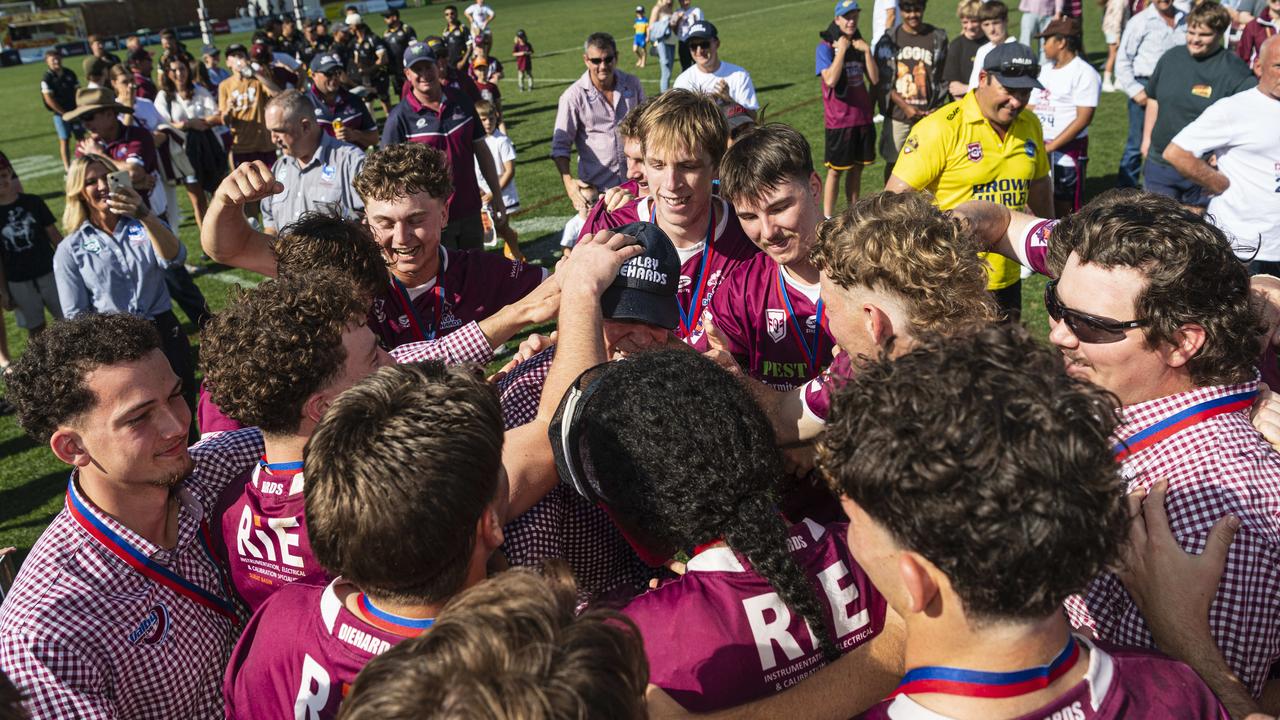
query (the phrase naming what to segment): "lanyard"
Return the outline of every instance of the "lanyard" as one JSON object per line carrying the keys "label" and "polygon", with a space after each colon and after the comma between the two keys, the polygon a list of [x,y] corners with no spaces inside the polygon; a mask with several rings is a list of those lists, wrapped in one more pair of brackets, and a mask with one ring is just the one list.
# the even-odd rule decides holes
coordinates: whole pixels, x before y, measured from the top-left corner
{"label": "lanyard", "polygon": [[939,666],[927,666],[912,669],[905,674],[897,689],[890,695],[937,693],[984,698],[1007,698],[1027,694],[1047,687],[1070,670],[1079,656],[1080,650],[1073,636],[1069,635],[1066,646],[1050,664],[1011,672],[995,672],[977,671]]}
{"label": "lanyard", "polygon": [[372,625],[380,629],[403,637],[410,638],[420,635],[434,624],[434,618],[421,619],[405,617],[377,608],[364,592],[360,592],[357,597],[357,605],[364,614],[367,621]]}
{"label": "lanyard", "polygon": [[1118,442],[1113,448],[1116,459],[1121,461],[1193,425],[1216,416],[1249,408],[1258,394],[1256,389],[1235,394],[1207,400],[1192,406]]}
{"label": "lanyard", "polygon": [[431,290],[434,296],[433,309],[433,322],[424,332],[422,321],[416,309],[405,285],[393,275],[391,279],[393,293],[399,303],[404,309],[413,329],[421,341],[434,340],[441,325],[445,298],[443,276],[445,261],[444,249],[440,248],[439,252],[440,258],[435,287]]}
{"label": "lanyard", "polygon": [[777,266],[778,281],[777,286],[778,293],[794,331],[793,335],[800,346],[807,360],[808,373],[810,378],[816,376],[818,368],[818,357],[821,343],[822,331],[822,324],[825,319],[825,306],[820,296],[815,307],[815,326],[813,343],[811,347],[805,336],[805,331],[796,314],[790,301],[782,266]]}
{"label": "lanyard", "polygon": [[[681,337],[689,336],[700,322],[701,307],[709,301],[703,297],[706,295],[707,271],[714,252],[713,244],[715,223],[714,205],[709,212],[709,222],[701,260],[700,260],[698,273],[694,280],[692,294],[688,308],[678,306],[682,333]],[[650,222],[656,224],[656,201],[650,205]]]}
{"label": "lanyard", "polygon": [[[83,529],[96,539],[109,551],[131,566],[145,577],[231,620],[237,626],[240,622],[233,602],[205,589],[149,558],[147,554],[113,530],[93,514],[75,494],[73,477],[67,490],[67,503],[70,515]],[[202,518],[199,535],[201,547],[217,571],[222,591],[229,595],[221,564],[213,553],[211,547],[211,537],[207,522]]]}

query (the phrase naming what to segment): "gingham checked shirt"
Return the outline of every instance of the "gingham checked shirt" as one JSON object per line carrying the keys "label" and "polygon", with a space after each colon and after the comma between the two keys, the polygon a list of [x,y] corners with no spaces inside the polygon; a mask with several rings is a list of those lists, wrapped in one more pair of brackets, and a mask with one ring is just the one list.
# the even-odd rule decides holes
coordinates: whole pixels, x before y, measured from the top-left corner
{"label": "gingham checked shirt", "polygon": [[[27,695],[26,710],[35,718],[222,718],[221,679],[239,628],[229,619],[145,577],[110,551],[75,521],[66,506],[37,540],[0,612],[0,669]],[[104,524],[143,554],[208,591],[227,598],[222,571],[200,545],[200,527],[225,485],[254,464],[264,451],[261,435],[255,428],[211,436],[190,449],[196,469],[176,490],[179,503],[177,545],[167,551],[142,538],[95,507],[73,483],[70,490],[92,518]]]}
{"label": "gingham checked shirt", "polygon": [[[1130,491],[1148,487],[1161,478],[1169,479],[1167,506],[1172,531],[1185,551],[1202,553],[1212,524],[1232,512],[1243,522],[1228,553],[1225,571],[1209,617],[1211,630],[1229,665],[1258,697],[1267,678],[1270,667],[1280,656],[1280,457],[1254,428],[1246,410],[1223,414],[1204,420],[1129,456],[1121,466]],[[1154,642],[1142,617],[1117,576],[1108,572],[1094,580],[1083,595],[1067,599],[1068,616],[1075,627],[1091,629],[1098,637],[1120,645],[1154,648]],[[1257,379],[1241,384],[1201,388],[1122,408],[1123,423],[1115,437],[1126,438],[1198,403],[1256,389]]]}
{"label": "gingham checked shirt", "polygon": [[[502,550],[512,566],[539,566],[546,558],[562,558],[570,565],[578,585],[580,597],[584,602],[607,594],[628,598],[643,589],[651,572],[640,560],[603,510],[584,499],[569,485],[560,483],[533,507],[504,527],[505,540]],[[497,384],[506,428],[511,429],[531,422],[536,416],[542,392],[556,349],[551,347],[519,364]]]}

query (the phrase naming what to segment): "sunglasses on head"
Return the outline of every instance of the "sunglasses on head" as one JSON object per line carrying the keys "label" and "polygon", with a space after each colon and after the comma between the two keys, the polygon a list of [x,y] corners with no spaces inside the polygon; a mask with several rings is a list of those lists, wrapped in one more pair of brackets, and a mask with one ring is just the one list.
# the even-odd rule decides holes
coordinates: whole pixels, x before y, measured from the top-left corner
{"label": "sunglasses on head", "polygon": [[1125,339],[1127,330],[1141,327],[1148,324],[1148,320],[1119,321],[1112,319],[1090,315],[1065,307],[1056,293],[1057,279],[1046,282],[1044,301],[1048,315],[1054,322],[1065,322],[1073,334],[1083,343],[1098,344],[1106,344],[1118,342]]}
{"label": "sunglasses on head", "polygon": [[596,58],[586,58],[593,65],[598,66],[602,64],[613,64],[616,59],[616,55],[605,55],[607,56]]}
{"label": "sunglasses on head", "polygon": [[1003,76],[1012,77],[1024,77],[1037,78],[1040,73],[1041,67],[1035,63],[1027,64],[1005,63],[995,68],[991,71]]}

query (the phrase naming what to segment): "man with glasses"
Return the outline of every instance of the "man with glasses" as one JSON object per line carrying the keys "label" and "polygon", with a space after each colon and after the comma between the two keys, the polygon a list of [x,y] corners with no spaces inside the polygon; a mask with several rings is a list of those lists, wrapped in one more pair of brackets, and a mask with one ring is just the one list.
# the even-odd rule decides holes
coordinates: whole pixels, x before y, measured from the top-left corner
{"label": "man with glasses", "polygon": [[[561,177],[566,194],[578,212],[590,206],[583,192],[590,187],[601,192],[619,185],[625,180],[626,161],[621,137],[616,129],[628,112],[645,99],[639,79],[617,69],[617,48],[613,37],[606,33],[594,33],[586,40],[583,57],[585,68],[583,75],[561,94],[556,115],[551,154]],[[576,181],[570,171],[570,155],[575,146],[578,152],[578,176]]]}
{"label": "man with glasses", "polygon": [[[1235,677],[1204,676],[1227,705],[1243,706],[1232,697],[1258,696],[1280,651],[1280,455],[1251,427],[1249,411],[1259,393],[1257,363],[1265,327],[1251,300],[1249,276],[1225,235],[1209,222],[1167,196],[1119,190],[1100,197],[1060,223],[1010,212],[987,203],[960,207],[979,238],[994,245],[994,250],[1054,279],[1045,288],[1045,303],[1050,319],[1050,341],[1061,351],[1068,375],[1103,387],[1118,398],[1121,423],[1114,436],[1116,457],[1130,492],[1147,490],[1159,479],[1169,480],[1167,507],[1173,535],[1186,552],[1202,552],[1215,522],[1230,514],[1239,520],[1239,530],[1229,550],[1221,586],[1208,614],[1209,627]],[[1146,621],[1117,576],[1108,572],[1095,580],[1084,595],[1066,603],[1073,624],[1121,646],[1156,647]],[[1201,669],[1195,658],[1182,658]]]}
{"label": "man with glasses", "polygon": [[[1023,113],[1033,89],[1043,88],[1037,78],[1041,69],[1029,47],[1018,43],[1006,43],[997,46],[984,57],[977,87],[960,100],[942,108],[917,123],[906,140],[885,190],[896,192],[927,191],[934,196],[939,207],[946,210],[972,199],[990,200],[1014,210],[1028,209],[1040,217],[1053,217],[1052,189],[1040,122],[1030,113]],[[1010,317],[1017,319],[1021,308],[1021,286],[1017,264],[991,255],[988,288],[995,291],[997,301]]]}
{"label": "man with glasses", "polygon": [[691,26],[687,43],[695,64],[684,71],[675,80],[674,87],[710,94],[723,108],[736,103],[746,109],[753,118],[760,109],[751,75],[743,68],[734,64],[721,61],[718,56],[719,42],[717,29],[710,22],[702,21]]}

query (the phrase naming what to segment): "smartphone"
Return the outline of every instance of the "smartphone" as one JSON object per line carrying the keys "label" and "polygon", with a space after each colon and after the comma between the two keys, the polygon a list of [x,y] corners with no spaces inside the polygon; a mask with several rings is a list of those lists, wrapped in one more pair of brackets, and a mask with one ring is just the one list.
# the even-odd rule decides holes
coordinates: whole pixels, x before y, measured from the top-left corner
{"label": "smartphone", "polygon": [[107,177],[109,192],[114,193],[119,193],[122,188],[127,188],[132,189],[132,182],[129,170],[122,170],[114,172],[108,174]]}

